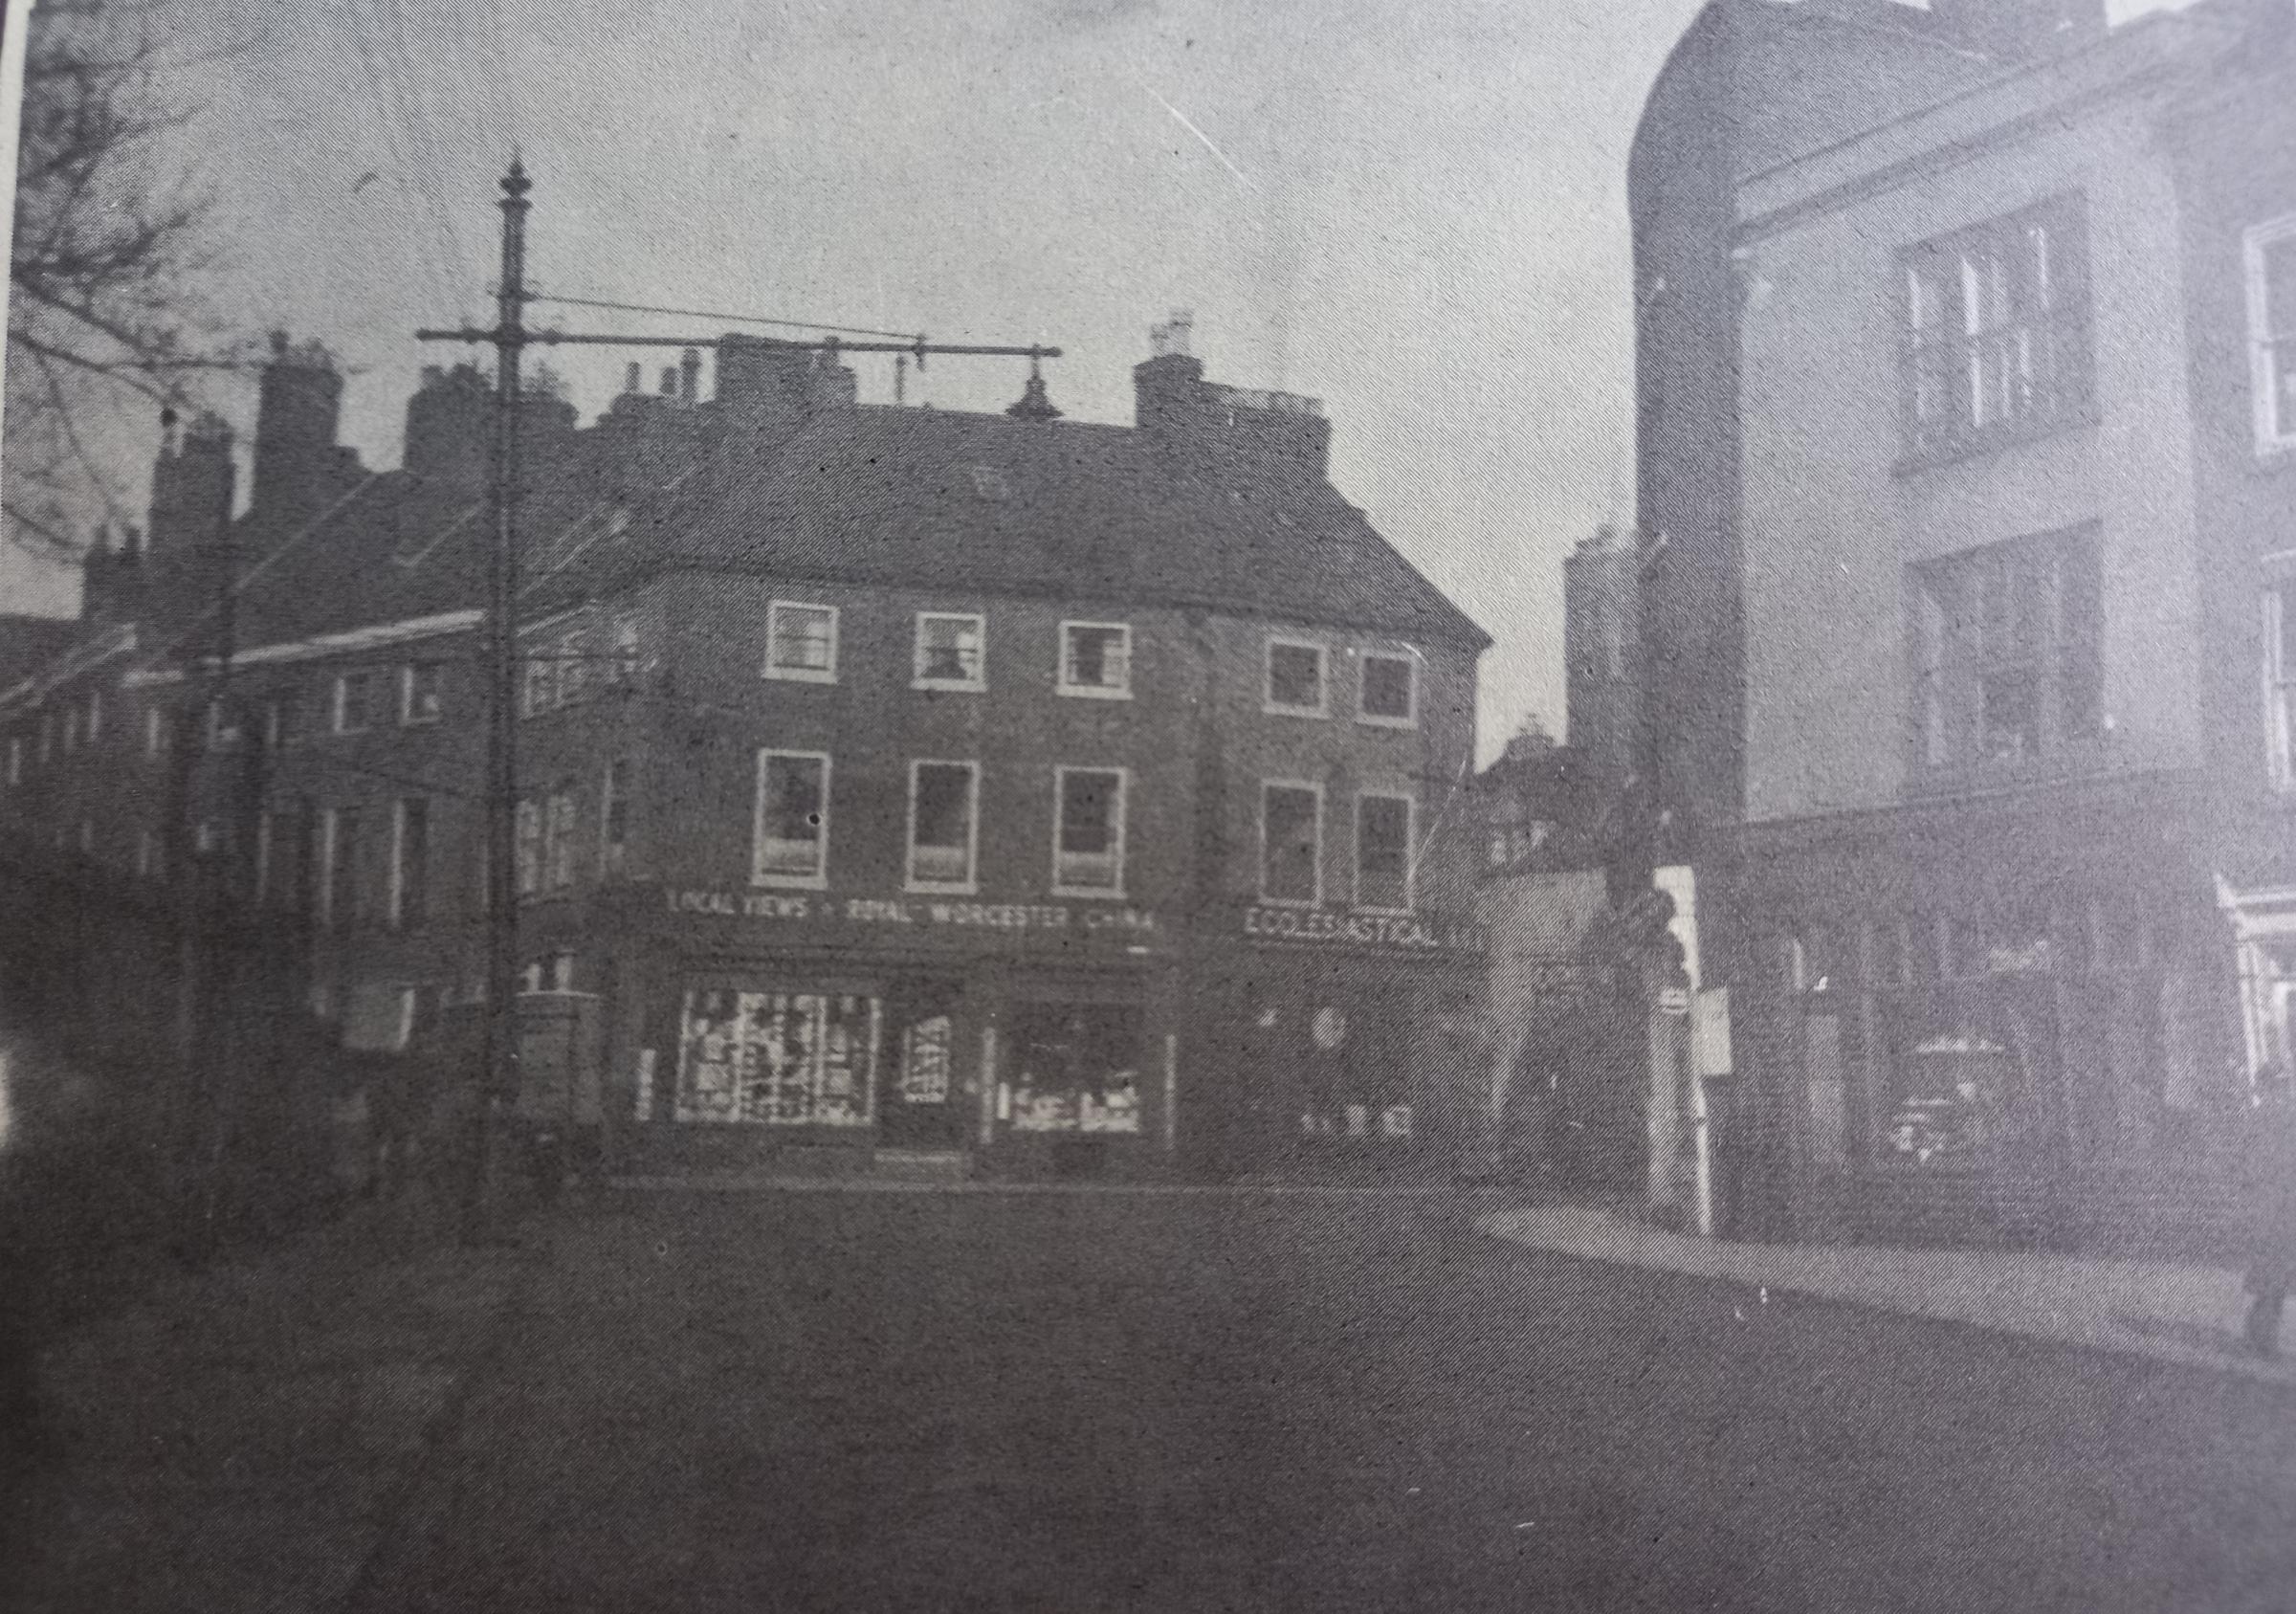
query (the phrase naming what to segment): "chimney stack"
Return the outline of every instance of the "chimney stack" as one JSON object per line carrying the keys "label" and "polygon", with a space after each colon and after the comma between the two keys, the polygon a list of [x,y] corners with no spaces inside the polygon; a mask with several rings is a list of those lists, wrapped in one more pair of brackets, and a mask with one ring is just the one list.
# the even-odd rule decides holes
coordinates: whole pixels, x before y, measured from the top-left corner
{"label": "chimney stack", "polygon": [[1206,382],[1202,362],[1187,352],[1193,319],[1183,310],[1151,330],[1153,357],[1135,367],[1136,423],[1176,470],[1227,475],[1304,472],[1321,480],[1328,468],[1329,425],[1318,400],[1294,394],[1236,388]]}
{"label": "chimney stack", "polygon": [[332,496],[345,455],[337,444],[342,379],[331,354],[316,341],[294,346],[283,329],[271,334],[271,354],[260,380],[252,499],[253,509],[267,516],[275,513],[291,521],[312,514]]}

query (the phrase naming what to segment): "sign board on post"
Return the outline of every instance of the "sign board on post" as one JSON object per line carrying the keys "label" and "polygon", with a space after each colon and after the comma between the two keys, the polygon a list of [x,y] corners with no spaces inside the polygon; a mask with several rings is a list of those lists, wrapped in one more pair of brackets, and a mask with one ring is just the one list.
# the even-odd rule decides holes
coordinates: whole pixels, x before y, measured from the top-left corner
{"label": "sign board on post", "polygon": [[1657,1006],[1662,1014],[1677,1017],[1688,1015],[1690,1010],[1690,995],[1687,987],[1669,986],[1662,989],[1658,995]]}

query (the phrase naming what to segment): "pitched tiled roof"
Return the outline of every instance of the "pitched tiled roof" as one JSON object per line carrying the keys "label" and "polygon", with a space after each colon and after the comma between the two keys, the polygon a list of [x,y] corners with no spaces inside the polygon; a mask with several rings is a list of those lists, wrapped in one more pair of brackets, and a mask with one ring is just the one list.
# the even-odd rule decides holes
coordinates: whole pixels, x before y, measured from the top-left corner
{"label": "pitched tiled roof", "polygon": [[666,562],[884,584],[929,578],[941,586],[1207,608],[1332,625],[1355,626],[1480,647],[1489,637],[1380,537],[1320,475],[1301,466],[1240,455],[1224,461],[1130,428],[867,406],[822,412],[773,452],[754,453],[733,439],[662,510],[657,551]]}

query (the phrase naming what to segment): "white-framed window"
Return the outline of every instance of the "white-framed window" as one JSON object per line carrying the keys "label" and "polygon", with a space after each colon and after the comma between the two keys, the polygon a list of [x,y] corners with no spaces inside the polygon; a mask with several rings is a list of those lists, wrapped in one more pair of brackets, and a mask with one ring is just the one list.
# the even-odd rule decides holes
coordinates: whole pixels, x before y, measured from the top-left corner
{"label": "white-framed window", "polygon": [[639,619],[633,614],[622,612],[613,619],[611,630],[611,656],[607,665],[606,675],[609,683],[625,683],[634,678],[639,671],[641,647]]}
{"label": "white-framed window", "polygon": [[578,630],[568,632],[559,639],[551,653],[554,676],[554,703],[561,707],[578,703],[582,697],[587,681],[588,668],[586,635]]}
{"label": "white-framed window", "polygon": [[297,699],[292,692],[282,692],[267,700],[264,710],[264,743],[267,750],[275,754],[293,739],[296,728]]}
{"label": "white-framed window", "polygon": [[909,890],[968,894],[975,890],[978,831],[979,766],[970,761],[917,760],[912,762],[910,773],[907,885]]}
{"label": "white-framed window", "polygon": [[1280,905],[1315,906],[1321,902],[1323,788],[1319,783],[1272,779],[1263,783],[1261,821],[1261,895],[1264,901]]}
{"label": "white-framed window", "polygon": [[1358,720],[1375,725],[1408,728],[1416,726],[1419,657],[1411,652],[1370,652],[1360,655]]}
{"label": "white-framed window", "polygon": [[38,730],[37,753],[39,762],[44,764],[50,761],[54,750],[55,730],[53,712],[42,714]]}
{"label": "white-framed window", "polygon": [[320,874],[318,889],[320,926],[329,928],[349,924],[362,918],[360,870],[363,813],[357,806],[326,808],[321,822]]}
{"label": "white-framed window", "polygon": [[627,865],[630,795],[631,765],[627,759],[616,759],[605,768],[601,798],[599,872],[602,878],[617,877],[624,873]]}
{"label": "white-framed window", "polygon": [[163,843],[158,831],[149,828],[140,829],[137,842],[136,872],[139,877],[158,877],[164,871],[165,858]]}
{"label": "white-framed window", "polygon": [[1366,789],[1358,793],[1355,806],[1355,903],[1358,907],[1406,913],[1414,906],[1415,799],[1402,790]]}
{"label": "white-framed window", "polygon": [[2267,724],[2267,756],[2273,788],[2282,792],[2296,791],[2296,575],[2276,580],[2267,586],[2263,595],[2263,689]]}
{"label": "white-framed window", "polygon": [[519,990],[523,994],[566,993],[574,989],[577,958],[571,951],[558,951],[530,961],[520,972]]}
{"label": "white-framed window", "polygon": [[259,812],[256,825],[253,892],[254,900],[259,904],[267,902],[272,895],[272,873],[275,854],[276,814],[268,806]]}
{"label": "white-framed window", "polygon": [[370,728],[381,715],[384,696],[383,674],[371,669],[342,674],[335,679],[332,730],[339,735],[356,734]]}
{"label": "white-framed window", "polygon": [[22,784],[24,743],[21,735],[11,735],[7,742],[6,777],[9,785],[12,786]]}
{"label": "white-framed window", "polygon": [[1119,896],[1123,895],[1128,773],[1123,768],[1055,767],[1054,895],[1077,896]]}
{"label": "white-framed window", "polygon": [[[394,804],[390,873],[387,899],[388,920],[393,927],[419,927],[429,916],[430,803],[427,797],[407,797]],[[268,815],[261,826],[268,829]]]}
{"label": "white-framed window", "polygon": [[829,826],[831,759],[828,753],[762,749],[759,753],[753,855],[752,884],[823,890],[826,886]]}
{"label": "white-framed window", "polygon": [[1063,696],[1102,698],[1131,698],[1132,630],[1128,624],[1100,622],[1066,621],[1060,624],[1060,658],[1056,690]]}
{"label": "white-framed window", "polygon": [[570,889],[574,883],[574,851],[578,816],[577,795],[573,784],[567,783],[560,786],[549,798],[544,849],[545,877],[550,891]]}
{"label": "white-framed window", "polygon": [[524,652],[523,670],[520,687],[519,710],[523,718],[532,718],[550,710],[557,695],[557,676],[558,653],[555,648],[535,647]]}
{"label": "white-framed window", "polygon": [[436,722],[441,715],[441,664],[432,660],[408,663],[401,671],[399,721],[406,726]]}
{"label": "white-framed window", "polygon": [[1328,715],[1326,654],[1323,645],[1305,640],[1269,636],[1265,652],[1264,710],[1271,714],[1322,718]]}
{"label": "white-framed window", "polygon": [[67,755],[77,750],[79,738],[81,714],[77,706],[74,705],[65,710],[62,731],[62,749]]}
{"label": "white-framed window", "polygon": [[517,894],[521,897],[535,896],[542,891],[544,805],[540,801],[526,798],[518,804],[516,818],[517,865],[516,870]]}
{"label": "white-framed window", "polygon": [[2296,212],[2251,229],[2241,241],[2248,281],[2248,343],[2251,394],[2256,403],[2256,447],[2259,453],[2284,453],[2296,449]]}
{"label": "white-framed window", "polygon": [[90,690],[88,698],[85,730],[86,742],[93,748],[99,741],[102,727],[103,706],[101,689]]}
{"label": "white-framed window", "polygon": [[144,753],[148,758],[156,759],[165,755],[168,746],[168,725],[164,709],[155,705],[144,710]]}
{"label": "white-framed window", "polygon": [[912,687],[922,689],[979,691],[985,689],[985,624],[982,615],[972,613],[917,612]]}
{"label": "white-framed window", "polygon": [[221,698],[208,701],[204,718],[204,743],[210,751],[221,751],[235,748],[240,741],[242,731],[235,712]]}
{"label": "white-framed window", "polygon": [[769,604],[767,651],[763,674],[769,678],[829,683],[836,681],[839,608],[776,599]]}

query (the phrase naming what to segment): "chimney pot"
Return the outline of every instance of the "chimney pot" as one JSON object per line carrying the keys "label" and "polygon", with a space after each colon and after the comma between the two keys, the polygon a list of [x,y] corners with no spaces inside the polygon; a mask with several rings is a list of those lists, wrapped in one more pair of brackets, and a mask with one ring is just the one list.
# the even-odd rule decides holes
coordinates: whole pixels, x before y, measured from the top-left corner
{"label": "chimney pot", "polygon": [[662,396],[673,397],[676,394],[679,381],[678,372],[674,366],[665,366],[660,370],[659,391]]}
{"label": "chimney pot", "polygon": [[643,379],[642,365],[639,362],[633,361],[628,364],[626,373],[625,393],[636,393],[642,390]]}

